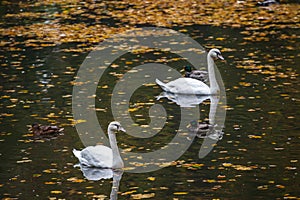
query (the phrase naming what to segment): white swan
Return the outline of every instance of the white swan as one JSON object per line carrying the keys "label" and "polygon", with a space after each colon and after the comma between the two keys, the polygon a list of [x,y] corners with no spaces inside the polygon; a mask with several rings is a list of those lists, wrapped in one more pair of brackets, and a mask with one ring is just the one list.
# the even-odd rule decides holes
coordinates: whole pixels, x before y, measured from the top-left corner
{"label": "white swan", "polygon": [[173,93],[186,94],[199,94],[204,95],[217,94],[219,90],[219,87],[215,77],[214,64],[214,59],[218,59],[224,60],[224,59],[221,54],[221,52],[217,49],[211,49],[208,54],[207,56],[208,68],[208,75],[209,77],[210,87],[204,83],[198,80],[190,78],[179,78],[175,80],[168,83],[164,83],[157,79],[156,78],[156,82],[164,91]]}
{"label": "white swan", "polygon": [[123,168],[124,164],[119,152],[116,139],[115,131],[121,131],[126,132],[119,122],[114,121],[109,124],[108,129],[108,135],[111,148],[102,145],[90,146],[89,146],[85,148],[81,151],[74,149],[73,148],[73,153],[78,159],[80,163],[81,164],[85,166],[91,167],[108,168],[116,169]]}

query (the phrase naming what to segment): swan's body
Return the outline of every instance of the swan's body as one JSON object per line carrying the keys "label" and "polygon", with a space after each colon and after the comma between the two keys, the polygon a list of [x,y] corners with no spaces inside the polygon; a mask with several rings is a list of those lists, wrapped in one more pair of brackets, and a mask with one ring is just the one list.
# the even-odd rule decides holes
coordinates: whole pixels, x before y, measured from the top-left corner
{"label": "swan's body", "polygon": [[111,122],[108,127],[108,132],[109,140],[111,148],[108,147],[103,145],[89,146],[85,148],[81,151],[74,149],[73,148],[73,153],[78,159],[81,165],[83,165],[89,167],[107,168],[111,168],[115,169],[124,167],[124,164],[120,155],[119,150],[117,144],[116,137],[114,131],[121,131],[125,132],[125,131],[122,127],[119,122]]}
{"label": "swan's body", "polygon": [[179,78],[175,80],[168,83],[164,83],[157,79],[156,78],[156,82],[164,91],[173,93],[186,94],[197,94],[206,95],[217,94],[219,90],[219,86],[218,85],[215,77],[214,64],[214,59],[218,59],[218,58],[222,60],[224,59],[221,55],[220,51],[217,49],[211,49],[208,54],[207,56],[208,68],[208,74],[210,83],[210,87],[201,81],[195,79],[189,78]]}
{"label": "swan's body", "polygon": [[113,156],[112,149],[108,147],[101,145],[97,145],[95,146],[89,146],[80,151],[75,149],[73,150],[73,154],[78,158],[80,163],[85,166],[91,167],[108,168],[112,168],[113,158]]}
{"label": "swan's body", "polygon": [[164,91],[172,93],[185,94],[210,94],[210,88],[204,83],[198,80],[189,78],[179,78],[166,84],[157,79],[156,78],[156,82]]}
{"label": "swan's body", "polygon": [[208,78],[208,73],[207,71],[197,70],[192,70],[192,67],[188,65],[184,67],[185,71],[185,77],[196,79],[203,82],[207,82]]}

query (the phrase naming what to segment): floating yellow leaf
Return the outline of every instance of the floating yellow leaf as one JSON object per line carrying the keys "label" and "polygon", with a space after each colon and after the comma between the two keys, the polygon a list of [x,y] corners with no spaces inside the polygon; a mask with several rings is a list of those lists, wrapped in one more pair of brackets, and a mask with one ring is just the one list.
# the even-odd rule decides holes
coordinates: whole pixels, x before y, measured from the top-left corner
{"label": "floating yellow leaf", "polygon": [[50,182],[46,182],[43,184],[50,185],[57,184],[54,182],[48,181]]}
{"label": "floating yellow leaf", "polygon": [[15,114],[8,113],[3,113],[0,115],[7,117],[15,116],[13,115]]}
{"label": "floating yellow leaf", "polygon": [[84,179],[79,179],[76,177],[72,177],[70,178],[69,178],[66,180],[76,183],[86,182],[85,181]]}
{"label": "floating yellow leaf", "polygon": [[52,193],[50,194],[61,194],[63,192],[58,190],[54,190],[50,192]]}
{"label": "floating yellow leaf", "polygon": [[155,193],[151,193],[147,194],[133,194],[131,195],[132,199],[144,199],[151,198],[155,196]]}
{"label": "floating yellow leaf", "polygon": [[51,173],[53,172],[49,169],[47,169],[42,171],[45,173]]}
{"label": "floating yellow leaf", "polygon": [[17,106],[14,104],[12,105],[6,106],[6,108],[13,108]]}
{"label": "floating yellow leaf", "polygon": [[187,192],[175,192],[172,194],[177,195],[185,195],[189,193]]}
{"label": "floating yellow leaf", "polygon": [[148,177],[147,179],[151,181],[155,181],[156,178],[154,177]]}
{"label": "floating yellow leaf", "polygon": [[128,110],[129,112],[133,112],[138,110],[137,106],[136,108],[129,108]]}
{"label": "floating yellow leaf", "polygon": [[203,182],[211,183],[215,183],[217,181],[213,179],[205,179],[207,180],[203,180]]}
{"label": "floating yellow leaf", "polygon": [[131,194],[137,192],[136,190],[133,190],[129,191],[122,193],[122,195],[126,195]]}
{"label": "floating yellow leaf", "polygon": [[217,38],[216,39],[216,40],[221,41],[225,40],[227,38],[219,37]]}
{"label": "floating yellow leaf", "polygon": [[77,124],[81,123],[85,123],[87,121],[83,119],[78,119],[80,120],[76,120],[75,123]]}
{"label": "floating yellow leaf", "polygon": [[11,98],[10,101],[13,103],[15,103],[19,100],[15,98]]}
{"label": "floating yellow leaf", "polygon": [[249,138],[254,139],[261,139],[262,137],[263,136],[255,135],[248,135]]}
{"label": "floating yellow leaf", "polygon": [[17,161],[18,164],[23,163],[33,162],[31,161],[33,160],[27,159],[23,160]]}
{"label": "floating yellow leaf", "polygon": [[258,186],[257,189],[260,190],[267,190],[268,189],[268,185],[261,185],[263,186]]}
{"label": "floating yellow leaf", "polygon": [[42,176],[42,174],[33,174],[33,177],[38,177]]}
{"label": "floating yellow leaf", "polygon": [[285,187],[286,186],[280,185],[276,185],[276,188],[284,189]]}
{"label": "floating yellow leaf", "polygon": [[223,163],[222,165],[225,167],[231,167],[233,165],[230,163]]}
{"label": "floating yellow leaf", "polygon": [[271,111],[269,112],[267,113],[269,114],[276,114],[276,111]]}
{"label": "floating yellow leaf", "polygon": [[248,171],[253,169],[250,167],[240,165],[236,165],[235,167],[234,165],[234,169],[241,171]]}
{"label": "floating yellow leaf", "polygon": [[21,90],[17,93],[25,94],[28,93],[28,90]]}

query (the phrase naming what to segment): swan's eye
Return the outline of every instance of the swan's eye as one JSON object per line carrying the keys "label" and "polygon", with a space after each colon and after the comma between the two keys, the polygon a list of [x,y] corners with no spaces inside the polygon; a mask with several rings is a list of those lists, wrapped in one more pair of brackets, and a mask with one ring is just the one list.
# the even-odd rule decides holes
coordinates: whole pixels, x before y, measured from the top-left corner
{"label": "swan's eye", "polygon": [[120,126],[117,124],[113,124],[116,126],[117,130],[119,130]]}

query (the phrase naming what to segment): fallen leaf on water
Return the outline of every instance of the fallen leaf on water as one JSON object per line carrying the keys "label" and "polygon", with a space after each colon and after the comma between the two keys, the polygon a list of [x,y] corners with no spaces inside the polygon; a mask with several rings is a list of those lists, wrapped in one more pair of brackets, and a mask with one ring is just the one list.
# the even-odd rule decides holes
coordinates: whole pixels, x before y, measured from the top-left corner
{"label": "fallen leaf on water", "polygon": [[233,165],[230,163],[223,163],[222,165],[225,167],[231,167]]}
{"label": "fallen leaf on water", "polygon": [[286,187],[282,185],[276,185],[276,188],[283,189]]}
{"label": "fallen leaf on water", "polygon": [[137,192],[137,190],[130,190],[132,191],[128,191],[121,194],[122,195],[126,195],[131,194]]}
{"label": "fallen leaf on water", "polygon": [[50,192],[52,193],[50,194],[61,194],[63,192],[58,190],[54,190]]}
{"label": "fallen leaf on water", "polygon": [[28,163],[33,161],[29,159],[25,159],[27,160],[22,160],[16,162],[19,164],[24,163]]}
{"label": "fallen leaf on water", "polygon": [[203,180],[203,182],[211,183],[215,183],[217,181],[213,179],[205,179],[207,180]]}
{"label": "fallen leaf on water", "polygon": [[47,182],[44,182],[44,184],[48,185],[52,185],[56,184],[56,182],[52,182],[51,181]]}
{"label": "fallen leaf on water", "polygon": [[294,167],[288,166],[286,167],[285,168],[285,169],[290,170],[297,170],[297,167]]}
{"label": "fallen leaf on water", "polygon": [[49,169],[47,169],[42,171],[45,173],[51,173],[53,172]]}
{"label": "fallen leaf on water", "polygon": [[263,186],[258,186],[257,189],[260,190],[267,190],[268,189],[268,185],[261,185]]}
{"label": "fallen leaf on water", "polygon": [[148,177],[147,179],[151,181],[155,181],[156,178],[154,177]]}
{"label": "fallen leaf on water", "polygon": [[255,135],[249,135],[247,136],[251,139],[261,139],[262,137],[263,136]]}
{"label": "fallen leaf on water", "polygon": [[175,192],[172,194],[177,195],[185,195],[189,193],[187,192]]}
{"label": "fallen leaf on water", "polygon": [[81,183],[86,181],[84,179],[80,179],[76,177],[70,177],[72,178],[68,178],[67,181],[70,181],[76,183]]}
{"label": "fallen leaf on water", "polygon": [[133,199],[144,199],[151,198],[155,196],[155,193],[151,193],[147,194],[132,194],[131,197]]}

